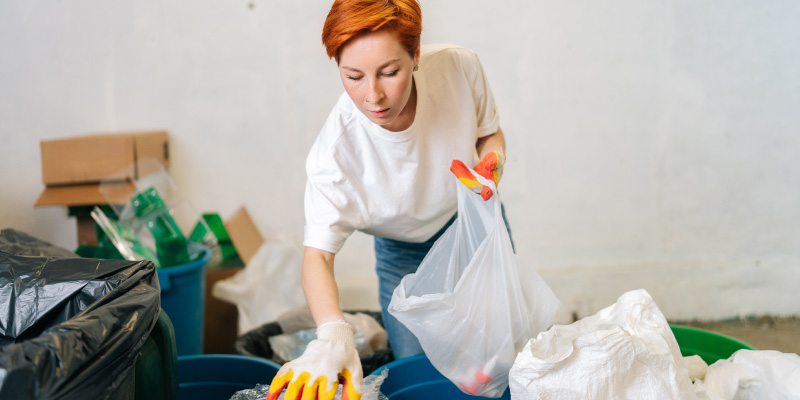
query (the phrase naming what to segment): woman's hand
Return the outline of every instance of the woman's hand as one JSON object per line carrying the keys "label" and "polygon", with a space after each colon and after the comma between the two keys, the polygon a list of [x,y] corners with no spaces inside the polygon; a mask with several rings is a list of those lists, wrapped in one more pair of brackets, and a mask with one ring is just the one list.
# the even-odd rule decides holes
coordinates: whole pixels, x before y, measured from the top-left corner
{"label": "woman's hand", "polygon": [[[504,163],[506,159],[504,149],[506,144],[502,129],[498,127],[497,131],[493,134],[479,138],[476,144],[476,149],[482,160],[472,168],[482,176],[493,181],[497,187],[502,176]],[[485,196],[484,200],[489,200]]]}
{"label": "woman's hand", "polygon": [[362,394],[363,376],[360,359],[354,345],[354,332],[352,327],[342,320],[322,324],[317,329],[317,339],[310,342],[304,353],[298,358],[285,364],[279,371],[271,383],[266,400],[273,400],[278,398],[284,388],[288,388],[284,399],[291,400],[310,399],[333,400],[340,382],[343,387],[342,400],[359,400]]}
{"label": "woman's hand", "polygon": [[317,248],[305,247],[302,270],[302,284],[309,308],[317,326],[317,339],[312,341],[300,357],[285,364],[274,378],[267,396],[267,400],[277,399],[285,387],[287,389],[285,399],[290,400],[310,399],[333,400],[339,383],[343,384],[343,399],[352,400],[359,400],[362,392],[363,376],[360,360],[354,345],[354,329],[344,321],[344,316],[339,306],[338,290],[333,272],[335,255]]}
{"label": "woman's hand", "polygon": [[[485,155],[481,161],[473,167],[473,170],[485,178],[494,182],[496,188],[502,175],[502,171],[505,160],[504,154],[500,151],[492,151]],[[450,169],[463,184],[474,192],[480,194],[486,202],[494,195],[492,189],[488,186],[481,184],[464,164],[458,160],[453,160]]]}
{"label": "woman's hand", "polygon": [[464,185],[475,193],[480,194],[482,198],[486,201],[492,197],[493,193],[490,187],[480,183],[465,164],[459,160],[453,160],[450,169],[459,180]]}
{"label": "woman's hand", "polygon": [[484,177],[493,181],[497,187],[499,181],[502,176],[503,166],[505,162],[505,157],[502,152],[492,151],[485,155],[483,159],[477,164],[473,168],[477,173]]}

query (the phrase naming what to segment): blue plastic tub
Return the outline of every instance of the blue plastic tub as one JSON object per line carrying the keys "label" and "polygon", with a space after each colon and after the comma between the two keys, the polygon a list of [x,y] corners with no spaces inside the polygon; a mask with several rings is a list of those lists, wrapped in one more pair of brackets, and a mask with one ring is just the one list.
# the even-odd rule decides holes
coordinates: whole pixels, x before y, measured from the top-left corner
{"label": "blue plastic tub", "polygon": [[[384,368],[388,368],[389,374],[379,390],[391,400],[411,400],[426,399],[449,400],[475,400],[481,397],[472,396],[463,392],[454,384],[437,371],[424,354],[414,356],[396,360],[374,371],[371,375],[379,375]],[[508,388],[500,398],[510,400],[510,392]]]}
{"label": "blue plastic tub", "polygon": [[281,366],[266,359],[236,355],[194,355],[178,357],[179,399],[198,400],[227,400],[238,391],[253,388],[258,384],[269,384]]}
{"label": "blue plastic tub", "polygon": [[201,250],[202,254],[195,260],[185,264],[157,269],[158,277],[161,289],[161,308],[169,315],[174,329],[178,356],[186,355],[201,354],[203,349],[203,326],[205,283],[205,268],[213,255],[208,248],[203,246]]}

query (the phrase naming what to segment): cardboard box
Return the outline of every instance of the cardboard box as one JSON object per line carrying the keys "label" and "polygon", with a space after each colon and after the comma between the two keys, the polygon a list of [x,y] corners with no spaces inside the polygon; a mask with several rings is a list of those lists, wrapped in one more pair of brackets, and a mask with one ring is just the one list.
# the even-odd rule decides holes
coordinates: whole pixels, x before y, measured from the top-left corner
{"label": "cardboard box", "polygon": [[120,180],[135,179],[142,174],[135,167],[135,160],[153,156],[166,168],[169,160],[167,132],[163,131],[152,132],[105,134],[41,141],[42,175],[42,182],[47,185],[82,184],[114,179]]}
{"label": "cardboard box", "polygon": [[98,246],[98,240],[95,228],[95,221],[89,216],[76,216],[77,230],[78,245],[91,246]]}
{"label": "cardboard box", "polygon": [[230,277],[241,271],[243,267],[233,267],[221,269],[207,269],[206,276],[204,322],[203,354],[235,354],[234,346],[238,335],[238,310],[236,305],[217,299],[212,294],[213,286],[216,282]]}
{"label": "cardboard box", "polygon": [[[109,203],[116,204],[126,204],[135,191],[135,187],[133,183],[129,181],[113,183],[104,185],[105,194],[100,191],[100,184],[71,185],[61,186],[47,186],[40,195],[35,204],[35,207],[52,206],[74,206],[97,205],[105,205]],[[106,194],[109,196],[107,200]]]}
{"label": "cardboard box", "polygon": [[223,223],[240,257],[246,266],[265,241],[263,237],[255,225],[249,213],[245,207],[240,207],[228,220]]}
{"label": "cardboard box", "polygon": [[[136,162],[143,159],[152,158],[165,168],[169,166],[168,136],[166,131],[124,133],[92,135],[41,141],[42,182],[47,185],[35,203],[35,207],[61,205],[65,206],[104,205],[110,203],[123,204],[127,202],[135,189],[132,181],[153,172],[144,169],[154,164]],[[107,181],[103,185],[104,192],[99,191],[101,181]],[[108,184],[108,180],[118,180],[118,183]]]}

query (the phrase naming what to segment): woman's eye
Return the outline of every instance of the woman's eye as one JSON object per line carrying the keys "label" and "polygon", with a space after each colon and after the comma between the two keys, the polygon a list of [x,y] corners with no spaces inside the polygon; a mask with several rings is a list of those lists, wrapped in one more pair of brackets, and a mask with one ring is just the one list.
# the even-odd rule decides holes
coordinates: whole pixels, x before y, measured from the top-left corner
{"label": "woman's eye", "polygon": [[347,78],[351,80],[356,81],[360,80],[363,77],[357,77],[349,76],[348,74]]}
{"label": "woman's eye", "polygon": [[389,76],[387,77],[395,76],[399,70],[400,69],[397,69],[393,71],[388,73],[385,73],[384,76]]}

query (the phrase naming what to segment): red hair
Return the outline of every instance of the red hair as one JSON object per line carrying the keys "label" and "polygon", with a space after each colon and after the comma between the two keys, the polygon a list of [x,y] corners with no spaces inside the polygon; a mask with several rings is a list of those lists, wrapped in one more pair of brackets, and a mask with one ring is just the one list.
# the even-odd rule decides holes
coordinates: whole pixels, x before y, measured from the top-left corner
{"label": "red hair", "polygon": [[417,0],[335,0],[329,12],[323,27],[322,40],[328,56],[339,61],[339,50],[347,41],[360,34],[367,32],[373,32],[383,28],[392,29],[396,34],[399,41],[412,57],[419,47],[422,28],[422,18],[420,6]]}

